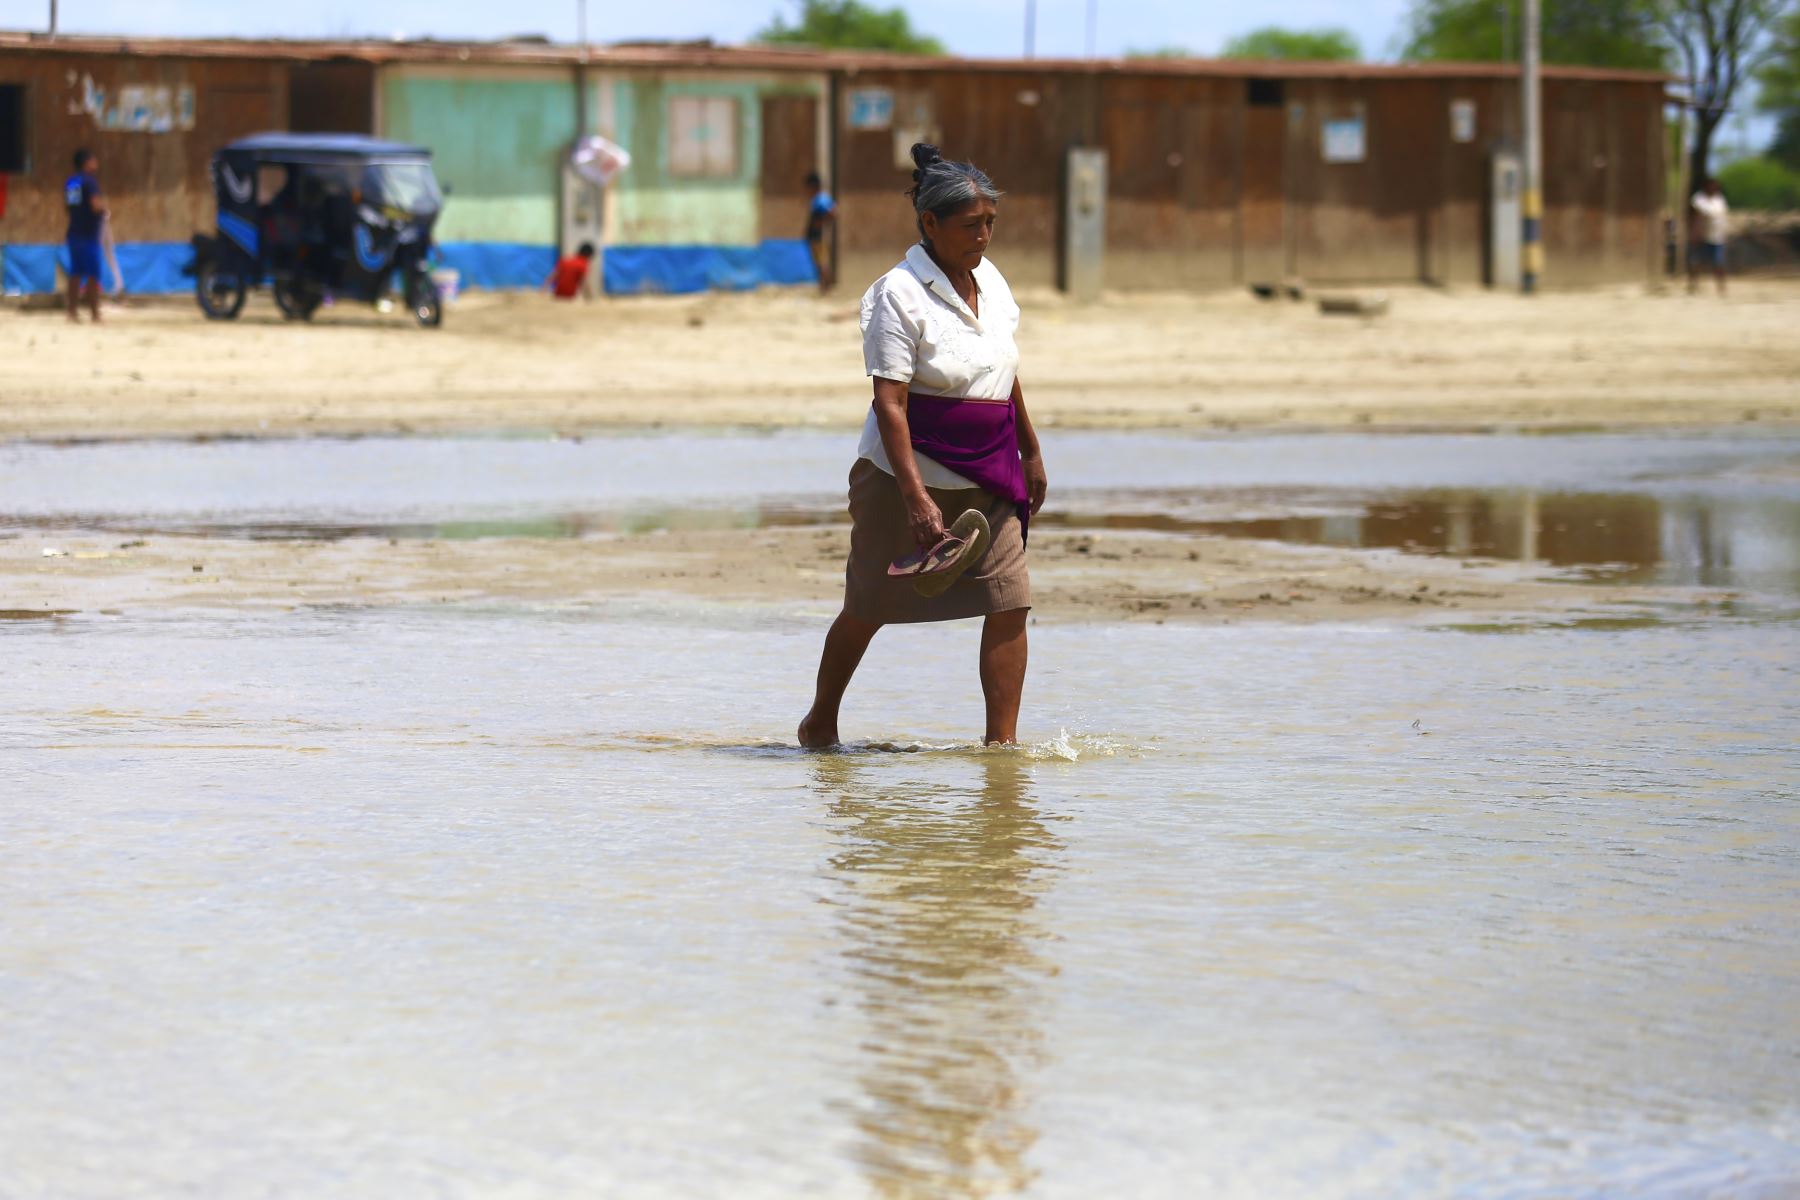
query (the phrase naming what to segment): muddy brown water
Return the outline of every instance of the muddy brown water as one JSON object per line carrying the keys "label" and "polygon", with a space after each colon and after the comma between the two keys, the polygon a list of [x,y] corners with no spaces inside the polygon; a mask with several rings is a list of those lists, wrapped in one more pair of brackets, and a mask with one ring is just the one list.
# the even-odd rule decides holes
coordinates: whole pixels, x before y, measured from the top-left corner
{"label": "muddy brown water", "polygon": [[[1781,620],[1574,629],[1512,626],[1510,637],[1387,626],[1038,625],[1022,750],[975,747],[974,626],[930,626],[878,638],[846,708],[844,752],[809,756],[788,747],[828,611],[664,601],[134,614],[0,622],[0,909],[9,915],[0,948],[0,1160],[17,1195],[466,1196],[1579,1197],[1789,1196],[1800,1183],[1800,922],[1800,626]],[[1061,471],[1095,518],[1297,522],[1318,542],[1400,525],[1419,551],[1506,553],[1522,535],[1513,497],[1537,495],[1538,559],[1550,563],[1556,527],[1618,530],[1604,560],[1684,572],[1695,496],[1712,505],[1731,578],[1790,579],[1791,444],[1558,447],[1547,471],[1531,438],[1489,443],[1491,461],[1426,442],[1440,466],[1401,474],[1405,501],[1363,478],[1305,478],[1279,455],[1198,481],[1180,474],[1218,449],[1147,441],[1071,450]],[[783,471],[776,496],[721,478],[751,439],[683,450],[702,495],[557,479],[544,463],[569,452],[459,446],[460,475],[351,488],[369,463],[446,453],[392,444],[354,468],[326,461],[358,442],[183,456],[214,447],[0,448],[0,507],[15,530],[109,519],[206,535],[468,523],[825,509]],[[519,452],[518,495],[499,505],[468,464]],[[1404,442],[1349,439],[1292,453],[1368,465]],[[572,456],[586,472],[644,449],[615,444]],[[314,456],[309,481],[274,470],[284,455]],[[1623,518],[1609,496],[1650,496],[1656,507]],[[1138,444],[1137,470],[1104,465]]]}

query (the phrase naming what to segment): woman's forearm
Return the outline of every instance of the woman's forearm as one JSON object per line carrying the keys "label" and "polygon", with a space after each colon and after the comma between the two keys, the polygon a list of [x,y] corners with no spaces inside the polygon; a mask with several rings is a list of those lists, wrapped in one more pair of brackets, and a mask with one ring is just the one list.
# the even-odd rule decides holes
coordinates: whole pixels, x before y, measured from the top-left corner
{"label": "woman's forearm", "polygon": [[879,433],[896,481],[903,495],[924,495],[925,488],[912,447],[907,411],[908,388],[906,384],[877,377],[875,381],[874,407]]}

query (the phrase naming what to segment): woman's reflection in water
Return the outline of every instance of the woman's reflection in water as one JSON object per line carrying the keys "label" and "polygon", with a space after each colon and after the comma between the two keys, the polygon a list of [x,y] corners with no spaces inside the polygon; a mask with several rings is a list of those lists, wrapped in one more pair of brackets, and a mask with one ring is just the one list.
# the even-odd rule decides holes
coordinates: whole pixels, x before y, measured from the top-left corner
{"label": "woman's reflection in water", "polygon": [[829,863],[841,891],[844,955],[867,1026],[858,1050],[859,1096],[848,1105],[860,1134],[856,1152],[877,1196],[990,1196],[1023,1190],[1033,1177],[1025,1159],[1037,1135],[1026,1119],[1023,1076],[1041,1053],[1037,1016],[1043,1004],[1042,980],[1055,970],[1042,951],[1047,932],[1035,909],[1061,846],[1031,804],[1029,765],[1016,750],[997,748],[979,753],[980,789],[912,782],[889,791],[883,770],[845,755],[821,755],[817,764],[821,788],[838,795],[830,810],[845,846]]}

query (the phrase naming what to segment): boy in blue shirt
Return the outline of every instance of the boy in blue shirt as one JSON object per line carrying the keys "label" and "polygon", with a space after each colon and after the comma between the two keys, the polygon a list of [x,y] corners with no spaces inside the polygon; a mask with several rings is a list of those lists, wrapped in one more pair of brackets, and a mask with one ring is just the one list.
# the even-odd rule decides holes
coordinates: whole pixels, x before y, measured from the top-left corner
{"label": "boy in blue shirt", "polygon": [[834,281],[829,243],[826,234],[836,219],[836,205],[831,196],[824,191],[821,176],[815,171],[806,176],[805,184],[810,198],[806,231],[806,237],[817,274],[821,293],[829,291]]}
{"label": "boy in blue shirt", "polygon": [[101,265],[101,223],[106,213],[97,179],[98,158],[91,151],[84,148],[75,152],[73,163],[76,172],[65,183],[65,204],[68,214],[66,241],[69,255],[67,306],[69,320],[78,322],[79,299],[85,290],[92,319],[96,322],[100,321]]}

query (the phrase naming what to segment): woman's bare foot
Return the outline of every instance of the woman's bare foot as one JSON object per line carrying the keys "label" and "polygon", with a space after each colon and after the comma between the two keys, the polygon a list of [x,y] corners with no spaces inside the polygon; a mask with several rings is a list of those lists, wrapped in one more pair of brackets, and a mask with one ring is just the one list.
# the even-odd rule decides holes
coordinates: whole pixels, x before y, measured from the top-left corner
{"label": "woman's bare foot", "polygon": [[824,749],[837,745],[839,740],[836,719],[826,720],[813,712],[809,712],[803,719],[797,730],[797,739],[802,749]]}

